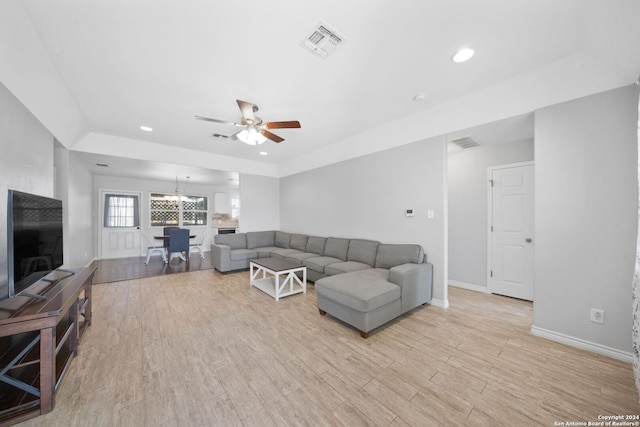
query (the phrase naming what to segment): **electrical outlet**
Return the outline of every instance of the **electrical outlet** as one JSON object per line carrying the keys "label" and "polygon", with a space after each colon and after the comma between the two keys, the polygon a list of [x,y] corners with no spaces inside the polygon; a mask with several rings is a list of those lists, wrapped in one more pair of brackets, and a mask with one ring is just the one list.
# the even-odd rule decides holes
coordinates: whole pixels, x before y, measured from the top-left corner
{"label": "electrical outlet", "polygon": [[595,323],[604,324],[604,310],[600,309],[591,308],[590,315],[590,320]]}

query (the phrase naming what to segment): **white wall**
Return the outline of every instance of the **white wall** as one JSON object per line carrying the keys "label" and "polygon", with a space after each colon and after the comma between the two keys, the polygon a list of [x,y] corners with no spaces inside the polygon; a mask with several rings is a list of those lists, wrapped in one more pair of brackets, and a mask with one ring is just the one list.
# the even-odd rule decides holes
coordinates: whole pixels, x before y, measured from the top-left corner
{"label": "white wall", "polygon": [[[423,246],[428,259],[434,266],[434,304],[448,306],[446,287],[447,252],[446,149],[444,138],[433,138],[281,178],[280,206],[281,230],[313,235],[372,239],[387,243],[417,243]],[[414,209],[415,217],[405,217],[404,209]],[[434,209],[435,219],[427,219],[427,212]]]}
{"label": "white wall", "polygon": [[[149,206],[149,193],[162,193],[175,194],[175,180],[169,181],[146,180],[100,175],[93,175],[92,202],[92,221],[95,226],[94,245],[95,256],[99,258],[100,250],[100,237],[102,216],[100,210],[100,190],[135,192],[140,192],[142,196],[140,201],[141,211],[141,229],[149,235],[158,233],[150,227]],[[228,193],[234,197],[238,196],[238,189],[234,186],[213,186],[189,183],[184,194],[199,195],[209,197],[209,213],[208,217],[210,222],[214,209],[214,201],[215,193]],[[211,223],[206,227],[189,227],[192,233],[199,237],[207,230],[211,230]],[[210,246],[212,232],[208,236],[203,243],[205,250]],[[182,192],[184,188],[184,182],[179,182],[179,188]]]}
{"label": "white wall", "polygon": [[[636,129],[637,123],[637,88],[630,86],[541,109],[535,115],[536,166],[535,197],[536,244],[534,318],[533,333],[561,341],[566,340],[577,346],[585,345],[592,350],[614,355],[630,355],[631,347],[632,307],[631,284],[634,271],[638,202],[637,174],[638,162]],[[605,310],[604,326],[589,321],[591,307]]]}
{"label": "white wall", "polygon": [[449,240],[449,283],[473,289],[486,291],[487,259],[488,190],[487,171],[489,167],[532,160],[534,159],[534,144],[532,139],[504,144],[486,145],[448,154]]}
{"label": "white wall", "polygon": [[[54,143],[53,136],[47,130],[7,89],[4,85],[0,84],[0,149],[1,153],[0,158],[0,287],[6,286],[8,281],[7,272],[7,189],[12,189],[54,198]],[[0,290],[0,297],[4,291]]]}
{"label": "white wall", "polygon": [[239,224],[241,232],[267,230],[280,230],[280,182],[278,178],[269,177],[240,173],[240,220]]}

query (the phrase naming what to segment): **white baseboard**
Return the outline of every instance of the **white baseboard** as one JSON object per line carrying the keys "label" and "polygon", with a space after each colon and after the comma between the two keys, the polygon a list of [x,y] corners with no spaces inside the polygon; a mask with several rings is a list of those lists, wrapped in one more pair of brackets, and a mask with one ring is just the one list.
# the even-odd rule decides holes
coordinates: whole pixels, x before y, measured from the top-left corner
{"label": "white baseboard", "polygon": [[484,286],[473,284],[462,282],[452,280],[448,280],[448,285],[469,290],[484,293],[489,293],[489,292],[486,286]]}
{"label": "white baseboard", "polygon": [[531,333],[536,336],[592,352],[626,362],[632,363],[633,359],[632,353],[623,351],[584,340],[557,332],[541,328],[532,325],[531,329]]}
{"label": "white baseboard", "polygon": [[445,309],[449,307],[449,303],[447,298],[447,300],[443,300],[435,299],[431,298],[433,299],[428,303],[431,305],[442,308],[446,308]]}

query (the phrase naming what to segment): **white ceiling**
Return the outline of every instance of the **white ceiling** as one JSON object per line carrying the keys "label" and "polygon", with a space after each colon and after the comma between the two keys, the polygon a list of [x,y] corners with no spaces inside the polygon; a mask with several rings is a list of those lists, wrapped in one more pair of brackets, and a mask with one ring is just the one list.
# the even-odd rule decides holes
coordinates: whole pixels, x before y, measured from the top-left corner
{"label": "white ceiling", "polygon": [[[299,171],[289,165],[324,156],[327,163],[342,155],[387,148],[438,134],[465,133],[464,128],[531,112],[534,108],[632,83],[640,72],[640,2],[633,0],[406,0],[400,2],[327,0],[314,2],[290,0],[259,1],[179,0],[3,0],[1,8],[0,52],[15,58],[0,67],[0,79],[69,149],[93,153],[86,161],[98,162],[97,153],[225,170],[252,171],[280,176]],[[300,120],[302,129],[273,130],[286,141],[253,147],[240,143],[209,138],[212,133],[233,134],[234,126],[194,120],[195,114],[237,122],[241,118],[235,99],[250,101],[260,106],[259,116],[266,121]],[[301,42],[321,20],[347,39],[332,55],[323,60],[301,47]],[[465,64],[450,61],[457,48],[471,46],[477,54]],[[525,116],[515,134],[517,139],[527,139],[534,133],[531,116]],[[485,128],[484,142],[498,141],[503,133]],[[423,102],[412,101],[418,92],[427,95]],[[371,148],[362,145],[363,134],[371,141]],[[153,132],[140,131],[140,125],[153,127]]]}

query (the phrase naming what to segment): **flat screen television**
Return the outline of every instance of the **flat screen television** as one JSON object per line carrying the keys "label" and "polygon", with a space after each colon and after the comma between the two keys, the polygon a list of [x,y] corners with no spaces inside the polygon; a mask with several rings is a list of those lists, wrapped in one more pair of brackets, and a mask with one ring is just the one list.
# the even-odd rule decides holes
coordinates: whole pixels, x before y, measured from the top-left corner
{"label": "flat screen television", "polygon": [[8,294],[0,298],[12,298],[19,295],[36,282],[63,264],[63,212],[61,200],[26,193],[13,190],[8,190],[7,227],[7,250]]}

